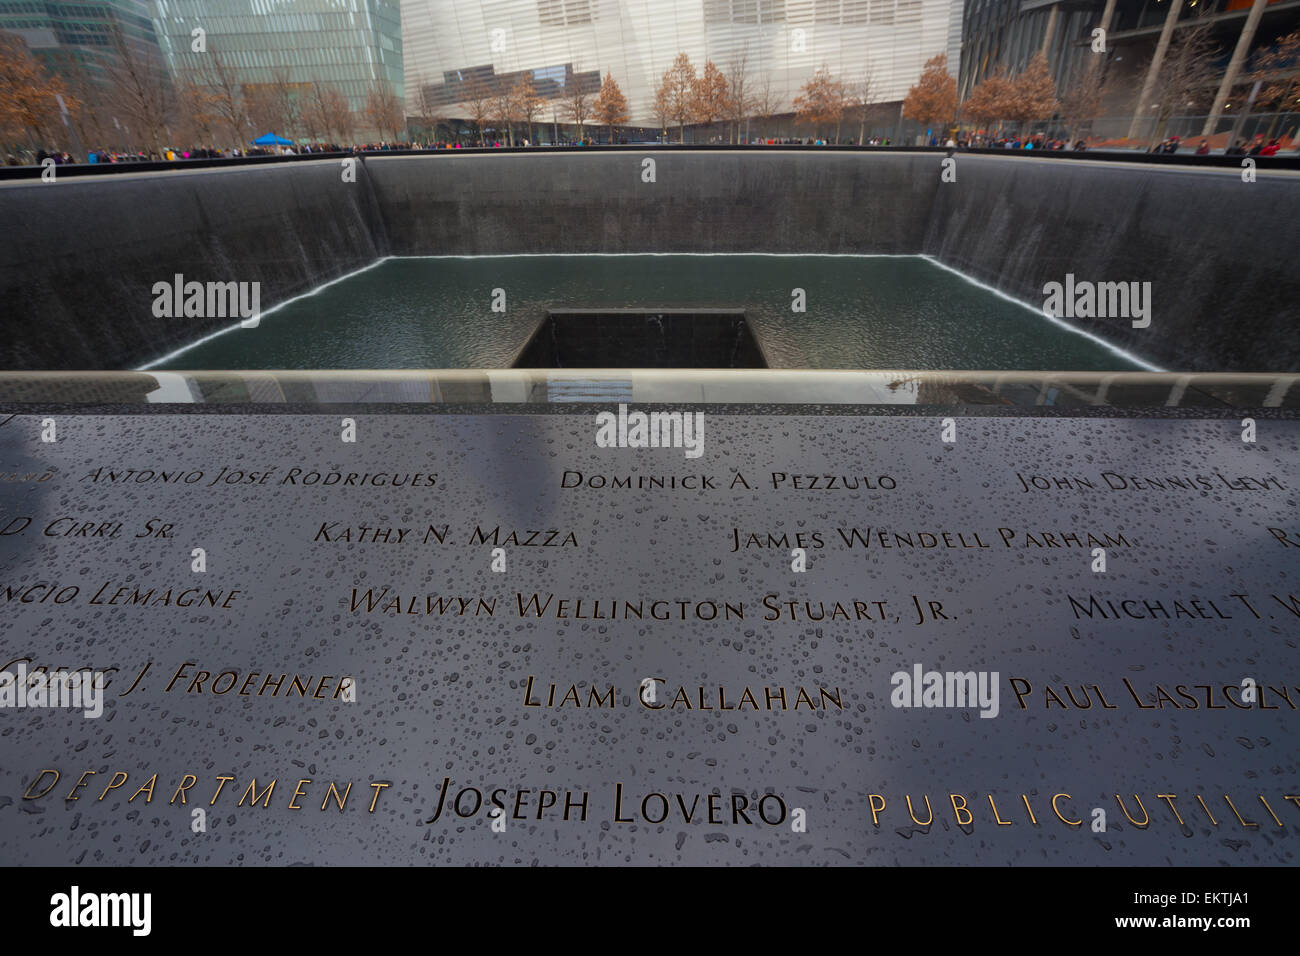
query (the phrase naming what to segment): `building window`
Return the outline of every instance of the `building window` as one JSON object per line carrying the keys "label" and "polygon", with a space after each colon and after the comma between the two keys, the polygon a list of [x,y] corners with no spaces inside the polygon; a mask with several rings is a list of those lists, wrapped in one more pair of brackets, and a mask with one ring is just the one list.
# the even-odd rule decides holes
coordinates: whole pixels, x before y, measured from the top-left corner
{"label": "building window", "polygon": [[866,24],[868,17],[868,0],[843,0],[841,21],[842,25],[855,25]]}
{"label": "building window", "polygon": [[539,20],[543,26],[563,27],[592,22],[596,14],[591,0],[538,0],[537,4]]}

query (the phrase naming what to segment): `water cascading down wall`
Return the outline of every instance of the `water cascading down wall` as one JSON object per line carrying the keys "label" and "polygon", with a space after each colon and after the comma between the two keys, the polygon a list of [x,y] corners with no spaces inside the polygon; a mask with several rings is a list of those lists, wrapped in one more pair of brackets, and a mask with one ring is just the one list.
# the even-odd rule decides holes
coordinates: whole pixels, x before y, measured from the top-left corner
{"label": "water cascading down wall", "polygon": [[[1300,366],[1300,273],[1293,265],[1300,238],[1300,173],[1263,171],[1249,184],[1236,170],[957,154],[957,182],[941,181],[941,153],[792,150],[680,151],[609,150],[365,157],[347,182],[338,159],[266,165],[0,183],[0,313],[6,320],[0,367],[11,369],[127,369],[231,324],[231,320],[155,317],[153,285],[182,274],[186,280],[260,282],[263,309],[390,255],[622,252],[736,252],[923,254],[1026,303],[1042,305],[1044,283],[1066,280],[1152,282],[1152,323],[1144,330],[1117,319],[1075,319],[1072,323],[1173,370],[1291,371]],[[643,179],[644,158],[655,159],[654,183]]]}

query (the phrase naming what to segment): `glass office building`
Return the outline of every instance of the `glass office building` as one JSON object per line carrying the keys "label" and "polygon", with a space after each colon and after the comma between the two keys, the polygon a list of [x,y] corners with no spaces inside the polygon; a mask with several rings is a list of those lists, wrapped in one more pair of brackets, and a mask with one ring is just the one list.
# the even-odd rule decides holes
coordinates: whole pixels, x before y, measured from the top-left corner
{"label": "glass office building", "polygon": [[192,51],[192,37],[195,27],[205,30],[207,51],[217,51],[244,87],[275,83],[283,79],[300,88],[317,82],[330,85],[345,97],[364,130],[366,103],[376,83],[384,84],[401,99],[403,92],[403,61],[400,15],[396,0],[154,0],[153,7],[164,53],[176,77],[202,85],[208,82],[210,64],[205,54]]}
{"label": "glass office building", "polygon": [[[1250,87],[1251,77],[1240,70],[1229,76],[1231,54],[1242,41],[1248,59],[1300,26],[1300,6],[1292,0],[1268,0],[1252,19],[1252,0],[982,0],[967,0],[959,91],[963,99],[1000,68],[1015,76],[1040,52],[1045,55],[1059,95],[1064,95],[1083,80],[1090,67],[1100,67],[1110,82],[1103,106],[1104,117],[1095,127],[1109,135],[1133,137],[1152,132],[1151,91],[1160,71],[1152,66],[1162,33],[1175,45],[1186,31],[1206,25],[1216,49],[1199,101],[1187,105],[1186,116],[1165,131],[1193,136],[1225,132],[1232,127],[1232,107],[1227,98],[1232,90]],[[1094,52],[1094,29],[1105,30],[1105,51]],[[1145,86],[1148,95],[1145,102],[1140,95]]]}
{"label": "glass office building", "polygon": [[463,117],[464,84],[477,77],[493,84],[529,72],[542,97],[559,96],[568,82],[596,89],[603,74],[611,72],[628,100],[630,124],[657,128],[653,104],[663,76],[679,53],[686,53],[698,71],[710,59],[725,73],[743,56],[752,89],[769,80],[776,113],[790,112],[792,99],[823,64],[838,78],[852,84],[870,75],[874,102],[901,101],[929,58],[947,52],[950,73],[957,74],[961,35],[961,0],[403,0],[401,9],[408,115],[417,116],[431,104],[446,116]]}
{"label": "glass office building", "polygon": [[35,56],[55,72],[67,75],[83,69],[90,81],[101,82],[104,63],[113,54],[110,24],[117,23],[129,48],[144,61],[155,61],[160,57],[158,41],[148,7],[143,0],[0,0],[0,31],[18,35]]}

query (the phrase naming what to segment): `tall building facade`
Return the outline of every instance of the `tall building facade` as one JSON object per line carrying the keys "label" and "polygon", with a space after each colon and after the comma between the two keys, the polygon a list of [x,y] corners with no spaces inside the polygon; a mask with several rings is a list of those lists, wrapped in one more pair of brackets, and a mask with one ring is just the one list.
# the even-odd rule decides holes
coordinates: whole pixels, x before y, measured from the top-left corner
{"label": "tall building facade", "polygon": [[142,61],[156,61],[161,57],[158,39],[146,0],[0,0],[0,31],[20,36],[34,55],[56,73],[67,75],[83,71],[93,81],[101,81],[104,64],[111,57],[114,46],[111,31],[114,24],[120,29],[122,40]]}
{"label": "tall building facade", "polygon": [[466,85],[477,78],[493,85],[529,72],[540,96],[559,97],[567,84],[596,89],[604,73],[612,73],[627,98],[630,125],[658,127],[653,105],[661,80],[679,53],[686,53],[699,71],[709,59],[725,74],[743,59],[751,90],[768,80],[776,112],[788,112],[801,88],[823,64],[839,79],[853,84],[869,78],[872,102],[901,101],[929,58],[946,52],[951,73],[956,73],[961,41],[961,0],[401,0],[407,115],[420,116],[434,109],[446,116],[465,117],[462,101]]}
{"label": "tall building facade", "polygon": [[[345,96],[352,111],[363,117],[368,99],[376,84],[384,84],[400,99],[403,94],[403,57],[400,12],[396,0],[152,0],[163,52],[178,79],[204,85],[209,82],[213,50],[229,66],[242,86],[251,87],[285,81],[301,88],[316,83],[327,84]],[[193,30],[203,29],[207,51],[193,51]]]}
{"label": "tall building facade", "polygon": [[[1139,139],[1153,132],[1150,103],[1159,83],[1162,60],[1185,32],[1200,26],[1207,27],[1217,50],[1196,105],[1188,104],[1187,115],[1163,130],[1184,135],[1212,135],[1232,128],[1230,94],[1248,80],[1246,70],[1251,57],[1300,25],[1300,5],[1292,0],[966,0],[958,94],[964,100],[977,85],[1001,67],[1015,76],[1038,52],[1045,54],[1059,95],[1064,95],[1092,69],[1100,67],[1110,81],[1102,115],[1115,117],[1098,125],[1110,134]],[[1104,52],[1096,52],[1094,30],[1104,30]]]}

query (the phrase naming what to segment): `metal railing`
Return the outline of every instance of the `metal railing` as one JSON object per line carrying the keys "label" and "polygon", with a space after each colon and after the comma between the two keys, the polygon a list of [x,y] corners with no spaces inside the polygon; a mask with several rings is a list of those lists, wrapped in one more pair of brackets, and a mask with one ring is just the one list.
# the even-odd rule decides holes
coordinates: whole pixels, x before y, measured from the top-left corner
{"label": "metal railing", "polygon": [[1267,409],[1281,417],[1300,417],[1300,374],[1243,373],[849,370],[776,369],[760,370],[591,369],[345,370],[133,372],[0,372],[0,411],[6,414],[32,414],[38,410],[160,410],[178,405],[236,406],[236,410],[278,412],[340,403],[366,405],[525,405],[607,402],[612,393],[629,402],[726,405],[817,405],[827,413],[835,406],[889,406],[904,414],[906,406],[964,409],[973,414],[1104,414],[1104,409],[1138,409],[1151,418],[1190,408],[1206,417],[1226,417],[1245,409]]}

